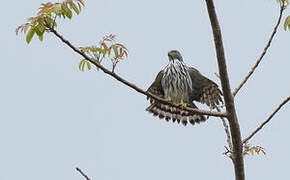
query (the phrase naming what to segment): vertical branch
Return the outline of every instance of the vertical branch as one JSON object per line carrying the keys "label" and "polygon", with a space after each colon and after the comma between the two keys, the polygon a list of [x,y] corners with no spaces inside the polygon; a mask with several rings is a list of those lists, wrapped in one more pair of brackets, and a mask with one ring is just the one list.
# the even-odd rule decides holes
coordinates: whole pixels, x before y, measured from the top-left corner
{"label": "vertical branch", "polygon": [[242,153],[242,146],[241,135],[238,121],[235,108],[233,97],[231,92],[229,80],[227,70],[225,58],[223,45],[221,32],[214,5],[213,0],[206,0],[207,8],[212,28],[214,39],[218,64],[219,68],[219,73],[221,81],[222,88],[224,96],[225,104],[228,115],[227,117],[229,121],[230,129],[232,137],[232,141],[233,149],[232,157],[235,171],[235,180],[245,180],[244,169],[244,163]]}

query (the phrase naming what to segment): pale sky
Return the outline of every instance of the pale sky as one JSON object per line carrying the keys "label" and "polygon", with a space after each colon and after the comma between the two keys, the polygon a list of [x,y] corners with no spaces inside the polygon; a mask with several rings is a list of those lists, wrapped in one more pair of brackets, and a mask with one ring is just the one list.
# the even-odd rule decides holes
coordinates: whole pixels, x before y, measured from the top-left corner
{"label": "pale sky", "polygon": [[[74,168],[79,167],[93,180],[142,180],[165,179],[170,180],[215,179],[234,180],[234,173],[231,161],[223,155],[226,139],[222,124],[218,118],[211,118],[199,125],[185,127],[154,118],[144,110],[149,104],[144,96],[99,71],[82,72],[78,70],[79,55],[75,53],[51,34],[47,34],[41,43],[35,37],[28,46],[23,35],[15,36],[15,28],[26,21],[27,17],[34,16],[42,0],[20,1],[2,1],[0,37],[1,41],[0,48],[2,52],[0,78],[0,124],[0,180],[55,180],[59,179],[76,180],[84,179]],[[167,51],[174,49],[180,50],[187,65],[196,67],[206,76],[219,84],[219,80],[213,73],[218,72],[211,29],[204,1],[174,0],[149,0],[145,1],[127,0],[86,0],[86,6],[79,16],[74,16],[72,20],[60,21],[57,31],[77,46],[93,45],[98,42],[103,35],[112,33],[117,35],[118,40],[126,45],[129,50],[129,58],[118,64],[115,72],[143,89],[147,89],[157,74],[168,62]],[[215,3],[223,35],[227,63],[232,90],[236,87],[254,63],[266,44],[279,13],[279,5],[273,0],[240,0],[228,2],[216,0]],[[273,43],[258,69],[236,97],[236,108],[243,138],[248,135],[263,120],[290,94],[289,71],[289,49],[290,31],[286,32],[280,27]],[[289,130],[290,104],[284,106],[266,127],[249,142],[255,145],[259,145],[265,148],[267,155],[245,156],[246,179],[289,179]],[[290,15],[290,11],[286,10],[284,15]]]}

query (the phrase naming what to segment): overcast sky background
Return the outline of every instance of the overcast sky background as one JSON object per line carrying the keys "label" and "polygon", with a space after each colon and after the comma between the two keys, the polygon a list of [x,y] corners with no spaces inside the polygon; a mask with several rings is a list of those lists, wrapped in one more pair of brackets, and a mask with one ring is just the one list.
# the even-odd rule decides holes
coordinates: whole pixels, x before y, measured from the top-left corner
{"label": "overcast sky background", "polygon": [[[94,180],[146,180],[163,179],[172,180],[181,179],[185,180],[200,179],[234,179],[232,162],[222,154],[226,141],[223,127],[219,119],[211,118],[203,124],[184,127],[180,125],[161,121],[144,111],[148,104],[145,97],[110,77],[99,71],[82,72],[78,70],[79,55],[75,53],[51,34],[47,34],[41,44],[36,37],[27,46],[24,35],[15,36],[15,28],[26,21],[27,17],[34,16],[42,0],[2,2],[0,38],[1,60],[0,80],[1,84],[0,93],[0,180],[55,180],[59,179],[76,180],[84,179],[74,168],[79,167]],[[118,64],[116,73],[146,90],[157,74],[168,63],[167,52],[172,49],[180,50],[186,63],[197,68],[206,76],[220,84],[214,73],[218,72],[211,29],[204,1],[174,0],[149,0],[145,1],[127,0],[86,0],[86,6],[79,16],[74,16],[72,20],[61,21],[57,30],[76,46],[92,45],[98,42],[103,35],[112,33],[117,35],[118,40],[126,45],[129,50],[129,58]],[[229,75],[232,89],[238,85],[258,57],[270,35],[279,13],[279,5],[273,0],[243,0],[229,1],[216,0],[215,3],[222,30]],[[269,52],[255,73],[236,97],[236,107],[243,137],[247,136],[259,123],[265,119],[290,92],[289,74],[289,49],[290,31],[286,32],[280,27]],[[289,125],[290,106],[288,103],[259,134],[252,139],[251,143],[266,148],[267,156],[245,156],[246,179],[289,179]],[[290,15],[290,11],[286,10],[286,15]]]}

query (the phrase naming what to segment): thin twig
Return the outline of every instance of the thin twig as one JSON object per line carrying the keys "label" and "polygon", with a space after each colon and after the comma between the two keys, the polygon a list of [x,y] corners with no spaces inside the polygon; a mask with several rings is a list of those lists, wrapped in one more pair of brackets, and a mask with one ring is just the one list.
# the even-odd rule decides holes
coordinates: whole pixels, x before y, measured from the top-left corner
{"label": "thin twig", "polygon": [[270,46],[273,39],[277,31],[277,29],[280,24],[283,13],[283,12],[285,9],[285,2],[281,2],[280,5],[280,12],[276,25],[275,25],[271,35],[269,39],[260,56],[257,60],[253,67],[251,69],[248,73],[244,78],[238,87],[234,89],[233,94],[234,97],[242,87],[247,81],[253,73],[258,66],[262,60],[267,51]]}
{"label": "thin twig", "polygon": [[232,160],[233,160],[232,155],[233,149],[231,139],[231,137],[228,124],[227,124],[225,119],[222,117],[220,117],[222,121],[222,123],[224,127],[225,132],[227,137],[227,141],[229,148],[226,146],[225,147],[226,150],[223,154],[230,158]]}
{"label": "thin twig", "polygon": [[219,74],[215,72],[214,74],[220,79],[220,78]]}
{"label": "thin twig", "polygon": [[86,180],[90,180],[90,179],[81,169],[77,167],[76,169]]}
{"label": "thin twig", "polygon": [[233,160],[232,153],[232,151],[227,148],[229,147],[225,146],[224,145],[225,149],[225,152],[223,152],[223,155],[225,155],[231,159],[232,160]]}
{"label": "thin twig", "polygon": [[[169,102],[164,99],[154,95],[140,88],[124,79],[115,73],[109,70],[103,66],[98,62],[91,59],[84,53],[74,46],[67,40],[62,37],[57,31],[51,28],[50,27],[50,31],[63,42],[80,55],[88,61],[95,65],[105,73],[113,77],[117,80],[128,86],[132,88],[138,92],[147,96],[161,103],[165,104],[170,105],[177,108],[181,108],[180,105]],[[227,113],[223,112],[215,112],[203,110],[192,108],[187,107],[183,107],[182,109],[191,113],[203,115],[208,115],[218,117],[226,117],[227,115]]]}
{"label": "thin twig", "polygon": [[224,118],[221,117],[221,118],[224,128],[227,138],[227,142],[231,151],[232,151],[232,147],[231,138],[229,130],[229,127]]}
{"label": "thin twig", "polygon": [[[222,120],[222,125],[223,123],[224,128],[227,138],[227,142],[231,152],[232,150],[232,146],[231,137],[228,124],[227,124],[225,119],[222,117],[219,118]],[[218,73],[215,72],[214,74],[220,79],[220,75],[219,77]],[[216,107],[217,111],[220,112],[221,112],[220,108],[218,107]],[[227,153],[224,155],[228,155],[226,154],[230,152],[226,151]],[[226,149],[228,150],[227,146]]]}
{"label": "thin twig", "polygon": [[[232,150],[232,146],[231,137],[228,124],[227,124],[225,119],[222,117],[219,118],[222,120],[222,124],[223,124],[227,139],[227,142],[230,149],[231,152]],[[216,107],[217,111],[220,112],[221,111],[219,107]]]}
{"label": "thin twig", "polygon": [[290,100],[290,96],[288,96],[273,112],[268,118],[255,129],[248,137],[243,140],[243,143],[245,143],[249,141],[249,139],[250,139],[265,126],[273,117],[282,107],[284,105]]}

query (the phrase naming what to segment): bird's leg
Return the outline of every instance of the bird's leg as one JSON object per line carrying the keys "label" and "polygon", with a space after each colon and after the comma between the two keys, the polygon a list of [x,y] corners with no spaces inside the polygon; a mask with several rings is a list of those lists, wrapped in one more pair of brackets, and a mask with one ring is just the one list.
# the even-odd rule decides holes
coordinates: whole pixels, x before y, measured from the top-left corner
{"label": "bird's leg", "polygon": [[182,108],[184,108],[188,106],[184,103],[183,99],[182,99],[179,104]]}
{"label": "bird's leg", "polygon": [[165,100],[168,102],[172,102],[172,101],[171,97],[167,97]]}

